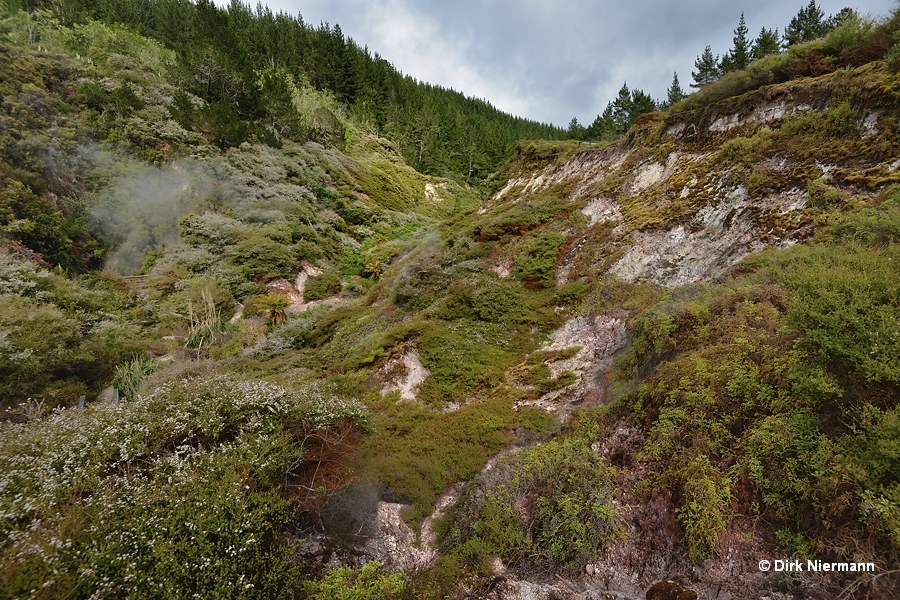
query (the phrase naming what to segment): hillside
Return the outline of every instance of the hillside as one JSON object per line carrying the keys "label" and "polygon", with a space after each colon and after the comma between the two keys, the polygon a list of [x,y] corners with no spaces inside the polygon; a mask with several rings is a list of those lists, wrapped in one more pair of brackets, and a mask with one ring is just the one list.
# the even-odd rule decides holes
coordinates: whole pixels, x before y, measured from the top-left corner
{"label": "hillside", "polygon": [[[281,109],[307,128],[290,133],[271,107],[251,115],[185,84],[183,49],[165,39],[159,19],[138,19],[131,29],[102,22],[117,3],[103,3],[91,17],[9,11],[0,23],[0,132],[0,402],[7,413],[0,425],[0,597],[19,598],[367,598],[644,598],[653,585],[659,598],[893,598],[900,587],[900,75],[897,13],[878,23],[850,20],[828,35],[734,73],[662,113],[643,114],[624,139],[602,144],[549,140],[511,142],[507,117],[485,117],[486,131],[505,131],[506,149],[466,174],[457,163],[427,163],[398,129],[377,125],[328,85],[303,85],[299,73],[261,72],[257,102],[280,98],[265,86],[294,85]],[[761,572],[760,560],[874,563],[875,572]],[[239,21],[238,8],[206,15]]]}

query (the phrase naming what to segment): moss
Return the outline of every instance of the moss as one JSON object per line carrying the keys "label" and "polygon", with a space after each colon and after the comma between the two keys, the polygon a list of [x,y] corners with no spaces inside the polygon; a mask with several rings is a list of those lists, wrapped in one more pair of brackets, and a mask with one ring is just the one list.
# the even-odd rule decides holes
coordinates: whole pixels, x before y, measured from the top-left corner
{"label": "moss", "polygon": [[733,164],[750,165],[762,159],[771,155],[774,141],[772,130],[767,127],[761,127],[749,137],[737,136],[731,138],[724,142],[716,156],[717,160]]}
{"label": "moss", "polygon": [[502,385],[505,371],[517,360],[506,328],[497,324],[461,320],[442,325],[435,325],[425,332],[418,342],[422,363],[432,373],[420,388],[420,397],[423,401],[441,406],[448,402],[464,402],[466,398],[477,393],[487,393]]}
{"label": "moss", "polygon": [[533,288],[547,287],[553,284],[556,265],[560,250],[566,241],[564,236],[555,232],[549,232],[522,242],[516,255],[516,274],[522,278],[526,285]]}
{"label": "moss", "polygon": [[481,218],[471,229],[471,236],[478,241],[491,241],[500,240],[508,236],[520,235],[536,228],[558,217],[566,208],[565,203],[556,196],[550,195],[546,196],[542,195],[535,198],[531,198],[524,202],[515,201],[506,203],[490,211],[487,219]]}
{"label": "moss", "polygon": [[418,522],[430,513],[436,499],[451,484],[474,477],[483,467],[489,457],[513,439],[513,432],[519,427],[527,427],[536,433],[543,433],[554,424],[532,408],[512,412],[512,400],[495,397],[484,401],[470,403],[453,412],[443,413],[415,405],[392,403],[389,397],[379,404],[379,416],[376,422],[376,433],[364,442],[355,461],[358,472],[375,478],[397,496],[413,504],[403,515],[409,521]]}
{"label": "moss", "polygon": [[[348,165],[359,188],[375,205],[388,209],[402,211],[414,211],[424,215],[444,217],[474,208],[480,200],[479,196],[474,190],[463,187],[450,180],[427,177],[404,163],[395,149],[370,136],[363,136],[353,144],[350,153],[357,163]],[[426,193],[426,184],[436,192],[430,195]]]}
{"label": "moss", "polygon": [[557,376],[553,376],[548,364],[552,362],[573,356],[579,348],[575,347],[565,352],[540,352],[529,355],[524,362],[517,365],[510,371],[518,377],[522,385],[533,387],[535,395],[540,395],[569,386],[577,381],[577,374],[567,370],[560,372]]}
{"label": "moss", "polygon": [[756,197],[760,196],[767,192],[780,187],[772,181],[771,173],[766,168],[756,168],[751,169],[745,181],[745,185],[749,196]]}
{"label": "moss", "polygon": [[849,198],[847,194],[828,185],[820,178],[809,183],[807,190],[807,205],[812,208],[823,210],[839,208],[845,204]]}

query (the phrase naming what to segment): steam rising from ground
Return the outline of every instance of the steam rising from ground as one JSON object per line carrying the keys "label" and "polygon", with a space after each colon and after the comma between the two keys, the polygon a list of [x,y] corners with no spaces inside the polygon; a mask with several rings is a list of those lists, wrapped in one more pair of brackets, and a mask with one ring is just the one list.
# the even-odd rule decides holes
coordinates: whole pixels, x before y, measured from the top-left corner
{"label": "steam rising from ground", "polygon": [[105,265],[127,276],[135,273],[141,266],[143,258],[147,252],[176,241],[178,234],[178,218],[199,209],[214,190],[214,179],[210,170],[197,161],[181,160],[162,167],[131,163],[120,168],[112,182],[97,193],[89,213],[90,227],[113,248]]}

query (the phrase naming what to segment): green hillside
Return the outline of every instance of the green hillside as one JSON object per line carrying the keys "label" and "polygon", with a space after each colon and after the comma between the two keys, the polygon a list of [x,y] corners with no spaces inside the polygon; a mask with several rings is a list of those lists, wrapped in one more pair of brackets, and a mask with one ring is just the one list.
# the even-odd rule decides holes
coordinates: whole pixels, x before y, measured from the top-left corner
{"label": "green hillside", "polygon": [[[0,24],[0,461],[0,598],[631,598],[670,578],[703,597],[893,598],[900,583],[900,53],[900,14],[873,21],[848,17],[827,34],[729,73],[662,112],[643,113],[623,138],[596,144],[561,139],[563,131],[500,113],[481,100],[413,81],[330,26],[311,28],[300,19],[233,4],[225,11],[208,2],[115,0],[4,8]],[[875,572],[765,573],[759,561],[779,559],[877,565]]]}

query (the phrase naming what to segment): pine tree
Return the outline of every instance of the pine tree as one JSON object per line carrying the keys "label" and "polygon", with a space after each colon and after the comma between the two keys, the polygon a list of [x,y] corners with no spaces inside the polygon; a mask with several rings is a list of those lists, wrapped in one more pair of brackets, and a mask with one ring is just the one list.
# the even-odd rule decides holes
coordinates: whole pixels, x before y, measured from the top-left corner
{"label": "pine tree", "polygon": [[673,80],[667,92],[666,104],[670,107],[685,98],[685,93],[680,85],[677,72],[673,73]]}
{"label": "pine tree", "polygon": [[754,60],[758,60],[766,56],[779,53],[781,49],[780,40],[777,28],[774,30],[763,27],[753,44],[751,51],[751,56]]}
{"label": "pine tree", "polygon": [[584,139],[586,131],[585,127],[578,122],[577,117],[573,117],[569,123],[568,128],[568,137],[571,139]]}
{"label": "pine tree", "polygon": [[845,7],[835,14],[830,16],[825,22],[825,33],[829,32],[839,26],[849,21],[859,18],[855,10],[849,7]]}
{"label": "pine tree", "polygon": [[722,54],[717,63],[717,68],[719,76],[732,71],[736,70],[734,66],[734,62],[732,57],[730,51]]}
{"label": "pine tree", "polygon": [[711,50],[711,46],[708,45],[700,56],[696,59],[695,64],[696,72],[691,72],[694,82],[690,87],[700,88],[717,80],[720,75],[718,64],[719,62],[718,57],[713,55]]}
{"label": "pine tree", "polygon": [[750,48],[750,42],[747,37],[748,29],[745,22],[744,13],[741,13],[738,28],[734,30],[733,45],[732,49],[722,55],[718,63],[719,75],[734,71],[746,69],[749,65],[751,59]]}
{"label": "pine tree", "polygon": [[784,40],[786,47],[799,43],[816,39],[823,36],[827,32],[825,24],[823,11],[816,5],[815,0],[810,0],[810,2],[806,7],[802,8],[785,29]]}
{"label": "pine tree", "polygon": [[739,23],[738,28],[734,30],[733,47],[729,53],[731,61],[731,70],[743,70],[748,67],[751,59],[750,48],[750,43],[747,37],[748,29],[745,22],[744,14],[742,11]]}
{"label": "pine tree", "polygon": [[634,124],[640,115],[658,110],[658,104],[650,95],[639,89],[634,89],[631,93],[630,107],[628,121],[628,129]]}
{"label": "pine tree", "polygon": [[[255,136],[266,143],[280,143],[282,139],[305,141],[314,133],[321,142],[341,141],[340,122],[331,108],[311,109],[314,125],[298,120],[292,84],[309,88],[318,103],[344,103],[344,109],[366,128],[396,141],[407,162],[431,173],[457,173],[468,181],[484,177],[513,153],[515,139],[564,139],[567,130],[504,114],[484,101],[466,97],[457,92],[419,82],[397,71],[389,62],[357,45],[335,25],[310,26],[299,16],[295,17],[240,0],[218,3],[211,0],[28,0],[29,5],[50,7],[65,22],[89,18],[122,25],[160,41],[175,52],[178,64],[171,71],[183,93],[173,98],[172,109],[178,120],[225,149]],[[135,100],[121,90],[117,109],[126,112]],[[191,93],[205,101],[202,107],[196,109],[187,98]]]}
{"label": "pine tree", "polygon": [[616,131],[613,116],[614,109],[610,101],[601,116],[599,114],[588,128],[585,135],[589,139],[612,139],[616,137]]}
{"label": "pine tree", "polygon": [[658,106],[651,96],[639,89],[629,90],[627,83],[623,83],[615,100],[609,104],[602,118],[611,121],[616,135],[625,135],[641,114],[657,110]]}
{"label": "pine tree", "polygon": [[612,103],[612,114],[615,127],[616,133],[620,135],[624,135],[630,126],[629,117],[632,109],[631,102],[631,94],[626,81],[619,91],[617,97]]}

